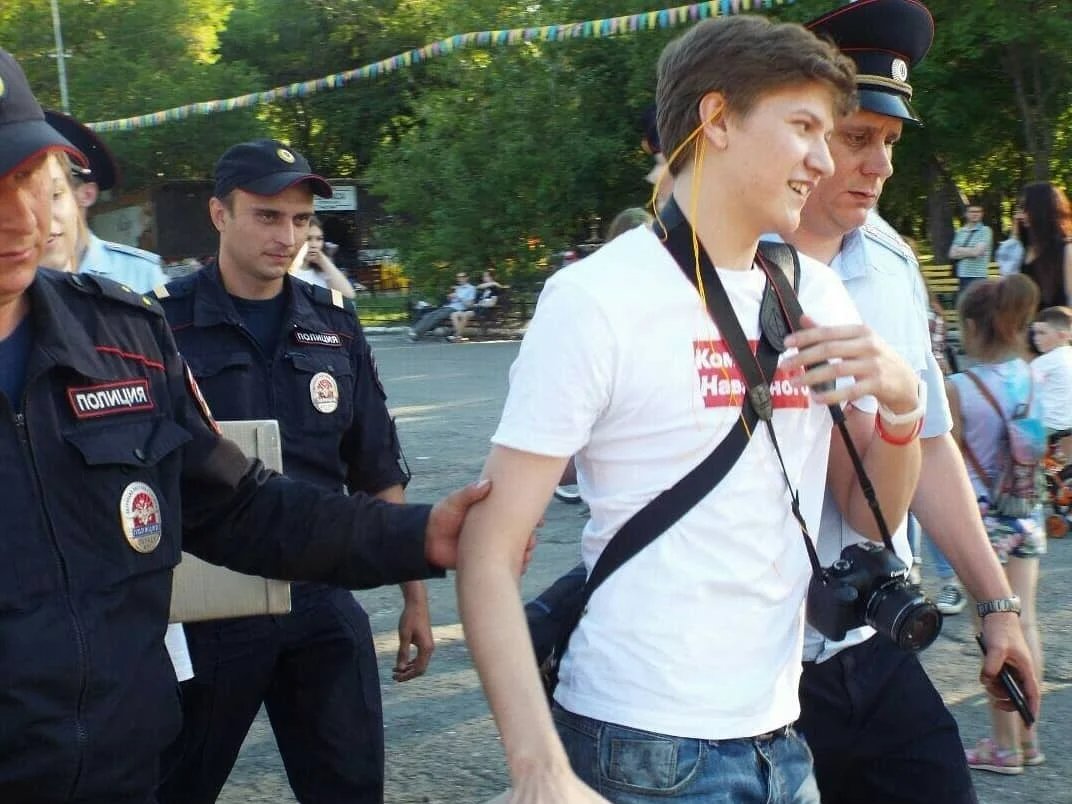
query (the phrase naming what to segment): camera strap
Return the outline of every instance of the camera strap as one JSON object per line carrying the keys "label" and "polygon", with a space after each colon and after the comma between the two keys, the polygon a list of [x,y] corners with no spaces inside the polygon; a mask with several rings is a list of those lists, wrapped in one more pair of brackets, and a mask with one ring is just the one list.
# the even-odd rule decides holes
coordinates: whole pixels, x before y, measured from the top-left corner
{"label": "camera strap", "polygon": [[[890,532],[881,509],[872,483],[864,467],[863,462],[848,431],[844,412],[840,405],[832,404],[827,406],[833,421],[840,433],[860,484],[862,492],[875,520],[884,546],[895,553]],[[794,289],[789,285],[781,271],[773,270],[761,262],[761,266],[766,271],[790,330],[795,331],[801,327],[801,319],[803,312]],[[771,429],[771,437],[777,447],[773,429]],[[795,510],[795,514],[800,522],[799,511]],[[795,250],[793,250],[793,260],[797,259]],[[812,545],[810,539],[806,539],[808,546]],[[813,566],[818,563],[817,556],[813,562]],[[801,523],[806,537],[806,527]],[[809,557],[815,552],[810,548]],[[785,470],[783,463],[783,475]]]}
{"label": "camera strap", "polygon": [[[790,480],[773,424],[770,385],[774,375],[774,367],[764,371],[749,345],[718,274],[705,251],[697,247],[696,235],[673,198],[659,214],[665,234],[665,244],[685,274],[695,282],[697,272],[706,292],[709,312],[741,372],[746,384],[749,405],[764,423],[777,456],[790,497],[791,510],[800,528],[807,553],[814,572],[822,578],[823,569],[800,508],[799,493]],[[760,242],[755,260],[759,269],[764,271],[767,281],[761,304],[760,319],[761,335],[757,352],[762,354],[765,349],[784,351],[784,336],[800,328],[803,313],[794,285],[790,283],[784,266],[791,262],[793,278],[799,277],[799,260],[795,249],[783,243]],[[865,497],[875,519],[885,547],[893,551],[892,540],[873,487],[848,431],[844,413],[838,404],[828,406],[833,421],[839,429]],[[694,263],[694,271],[687,269],[690,263]]]}

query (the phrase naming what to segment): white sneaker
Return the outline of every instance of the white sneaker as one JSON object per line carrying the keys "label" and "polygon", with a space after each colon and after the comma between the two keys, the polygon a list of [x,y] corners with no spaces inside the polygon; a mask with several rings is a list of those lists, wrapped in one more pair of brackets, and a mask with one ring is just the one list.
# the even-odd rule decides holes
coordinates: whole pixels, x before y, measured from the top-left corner
{"label": "white sneaker", "polygon": [[935,601],[937,609],[944,615],[949,616],[959,614],[964,608],[967,602],[966,597],[956,585],[952,584],[947,584],[942,588]]}
{"label": "white sneaker", "polygon": [[561,485],[557,486],[553,496],[563,502],[572,504],[579,503],[581,500],[578,484],[569,484],[567,485]]}

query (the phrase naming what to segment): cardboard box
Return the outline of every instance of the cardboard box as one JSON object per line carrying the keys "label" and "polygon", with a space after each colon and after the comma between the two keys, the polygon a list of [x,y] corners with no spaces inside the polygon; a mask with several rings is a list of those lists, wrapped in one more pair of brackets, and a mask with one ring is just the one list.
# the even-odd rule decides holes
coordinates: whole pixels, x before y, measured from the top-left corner
{"label": "cardboard box", "polygon": [[[181,563],[174,570],[170,622],[191,622],[234,617],[288,613],[291,607],[290,586],[288,582],[247,575],[208,563],[183,551]],[[278,421],[218,421],[224,436],[235,442],[248,456],[258,458],[269,468],[282,472],[282,453]]]}

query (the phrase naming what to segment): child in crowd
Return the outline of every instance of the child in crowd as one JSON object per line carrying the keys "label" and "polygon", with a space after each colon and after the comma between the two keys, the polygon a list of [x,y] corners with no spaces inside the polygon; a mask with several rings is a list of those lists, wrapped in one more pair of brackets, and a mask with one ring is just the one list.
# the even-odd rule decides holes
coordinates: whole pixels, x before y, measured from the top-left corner
{"label": "child in crowd", "polygon": [[1072,309],[1060,306],[1044,309],[1038,314],[1031,329],[1034,345],[1040,354],[1031,364],[1043,409],[1043,420],[1048,432],[1053,433],[1072,428],[1072,329]]}
{"label": "child in crowd", "polygon": [[[1037,284],[1021,274],[1013,274],[997,280],[982,280],[972,285],[963,295],[959,305],[964,349],[973,364],[970,370],[947,379],[947,390],[954,421],[953,435],[961,446],[991,544],[1003,564],[1011,586],[1021,603],[1020,622],[1040,677],[1043,671],[1043,656],[1035,609],[1040,556],[1046,551],[1045,537],[1034,515],[1037,499],[1022,494],[1024,483],[1011,488],[1008,481],[1023,476],[1014,474],[1023,467],[1023,455],[1014,454],[1007,424],[1021,413],[1028,418],[1041,418],[1040,388],[1024,358],[1029,321],[1040,300]],[[992,737],[983,739],[966,752],[970,768],[1008,775],[1021,774],[1025,765],[1038,765],[1046,761],[1037,741],[1037,726],[1027,729],[1016,714],[999,710],[991,700]],[[1040,463],[1045,439],[1040,422],[1031,446]]]}
{"label": "child in crowd", "polygon": [[1044,309],[1038,315],[1032,327],[1032,341],[1039,356],[1032,362],[1031,367],[1042,406],[1042,414],[1050,444],[1050,450],[1047,461],[1048,506],[1050,510],[1046,520],[1048,535],[1054,538],[1063,538],[1069,530],[1069,511],[1072,506],[1072,380],[1072,308],[1059,306]]}

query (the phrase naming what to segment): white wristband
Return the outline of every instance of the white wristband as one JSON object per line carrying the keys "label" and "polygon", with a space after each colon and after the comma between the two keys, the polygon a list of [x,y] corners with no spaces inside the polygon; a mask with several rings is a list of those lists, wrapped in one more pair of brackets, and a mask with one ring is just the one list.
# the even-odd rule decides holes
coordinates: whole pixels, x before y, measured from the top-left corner
{"label": "white wristband", "polygon": [[927,393],[926,382],[919,378],[917,388],[917,406],[913,410],[899,414],[879,403],[878,412],[884,423],[891,426],[897,426],[916,423],[925,416],[927,408]]}

